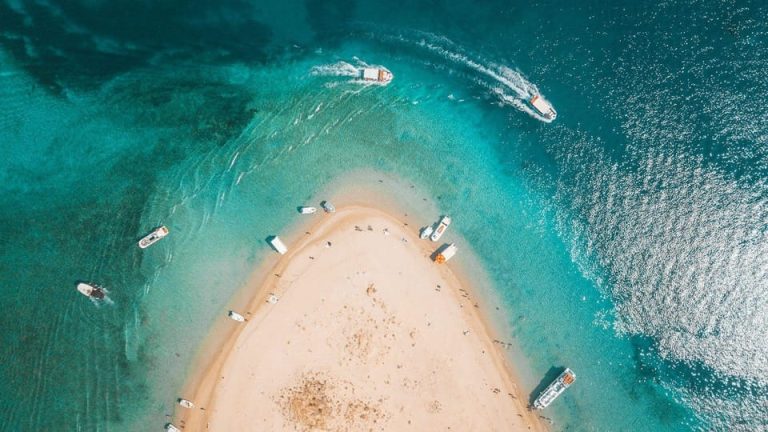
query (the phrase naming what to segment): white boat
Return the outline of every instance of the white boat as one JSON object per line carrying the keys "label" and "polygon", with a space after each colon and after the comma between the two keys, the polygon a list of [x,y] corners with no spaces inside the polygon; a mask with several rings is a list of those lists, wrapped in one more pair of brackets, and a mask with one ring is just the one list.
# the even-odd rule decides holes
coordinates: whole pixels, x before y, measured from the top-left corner
{"label": "white boat", "polygon": [[144,249],[150,246],[163,238],[168,235],[169,231],[167,227],[163,226],[157,228],[147,235],[140,240],[139,239],[138,246],[143,249]]}
{"label": "white boat", "polygon": [[301,214],[312,214],[317,212],[317,208],[309,206],[301,206],[303,207],[299,207],[298,209]]}
{"label": "white boat", "polygon": [[283,255],[288,252],[287,246],[280,240],[278,236],[274,236],[269,239],[270,246],[271,245],[279,254]]}
{"label": "white boat", "polygon": [[557,379],[550,384],[535,400],[533,405],[535,409],[542,409],[547,407],[574,382],[576,377],[572,370],[566,368],[557,378]]}
{"label": "white boat", "polygon": [[452,258],[456,253],[458,249],[453,242],[438,251],[434,258],[434,261],[439,264],[443,264]]}
{"label": "white boat", "polygon": [[182,431],[171,423],[167,423],[165,427],[165,430],[168,432],[180,432]]}
{"label": "white boat", "polygon": [[190,409],[194,408],[194,404],[190,401],[186,399],[180,398],[178,400],[178,404],[183,407],[186,408]]}
{"label": "white boat", "polygon": [[431,235],[433,231],[433,227],[432,226],[429,226],[422,228],[421,232],[419,236],[420,239],[426,239]]}
{"label": "white boat", "polygon": [[335,205],[334,207],[333,204],[328,201],[321,201],[321,206],[326,213],[335,213],[336,211]]}
{"label": "white boat", "polygon": [[393,78],[393,74],[389,71],[383,68],[361,68],[360,71],[360,77],[365,81],[370,81],[377,82],[385,84],[389,83]]}
{"label": "white boat", "polygon": [[451,218],[447,216],[443,216],[440,221],[436,230],[432,233],[430,237],[431,241],[435,242],[439,240],[444,233],[446,229],[447,229],[451,222]]}
{"label": "white boat", "polygon": [[103,289],[99,287],[86,283],[82,282],[77,284],[77,290],[82,294],[90,298],[98,299],[100,300],[105,298],[105,293]]}
{"label": "white boat", "polygon": [[534,95],[529,102],[541,115],[550,120],[556,119],[557,113],[549,102],[544,99],[539,95]]}
{"label": "white boat", "polygon": [[279,299],[274,293],[270,293],[267,299],[267,302],[271,304],[277,304],[279,300]]}
{"label": "white boat", "polygon": [[240,322],[244,322],[246,321],[245,317],[244,317],[238,313],[234,312],[235,311],[230,310],[228,314],[229,318],[230,318],[235,321]]}

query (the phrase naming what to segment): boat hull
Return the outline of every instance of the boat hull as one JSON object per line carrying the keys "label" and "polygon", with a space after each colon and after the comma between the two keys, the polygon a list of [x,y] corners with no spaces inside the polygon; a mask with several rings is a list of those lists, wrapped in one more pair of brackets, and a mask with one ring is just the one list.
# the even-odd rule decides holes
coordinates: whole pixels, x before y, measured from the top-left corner
{"label": "boat hull", "polygon": [[144,237],[140,241],[139,239],[138,245],[141,249],[145,249],[154,244],[163,238],[168,235],[169,231],[167,227],[161,226],[150,233]]}

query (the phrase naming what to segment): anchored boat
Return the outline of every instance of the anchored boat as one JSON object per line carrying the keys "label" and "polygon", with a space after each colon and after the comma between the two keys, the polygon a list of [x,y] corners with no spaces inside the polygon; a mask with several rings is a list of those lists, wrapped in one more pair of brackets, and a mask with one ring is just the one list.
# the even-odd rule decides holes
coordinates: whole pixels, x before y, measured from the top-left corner
{"label": "anchored boat", "polygon": [[194,408],[194,404],[190,401],[186,399],[180,398],[178,400],[178,404],[183,407],[186,408],[190,409]]}
{"label": "anchored boat", "polygon": [[389,71],[383,68],[361,68],[360,71],[360,77],[365,81],[369,81],[378,82],[384,84],[389,83],[393,78],[393,74]]}
{"label": "anchored boat", "polygon": [[529,101],[533,108],[546,118],[553,121],[556,117],[557,113],[549,102],[544,99],[539,95],[534,95]]}
{"label": "anchored boat", "polygon": [[150,233],[144,237],[138,242],[138,246],[143,249],[144,249],[150,246],[165,237],[169,232],[168,228],[164,226],[161,226]]}
{"label": "anchored boat", "polygon": [[439,240],[451,222],[451,218],[447,216],[443,216],[440,221],[436,230],[432,233],[430,237],[431,241],[435,242]]}
{"label": "anchored boat", "polygon": [[168,432],[180,432],[182,431],[171,423],[167,423],[165,427],[165,430]]}
{"label": "anchored boat", "polygon": [[94,285],[82,282],[77,284],[77,290],[82,294],[90,298],[94,298],[95,299],[100,300],[105,298],[105,293],[103,289]]}
{"label": "anchored boat", "polygon": [[533,405],[535,409],[542,409],[548,406],[574,382],[576,377],[572,370],[566,368],[557,378],[557,379],[550,384],[536,399]]}
{"label": "anchored boat", "polygon": [[303,207],[299,207],[298,210],[301,214],[311,214],[316,213],[317,209],[317,208],[309,206],[301,206]]}

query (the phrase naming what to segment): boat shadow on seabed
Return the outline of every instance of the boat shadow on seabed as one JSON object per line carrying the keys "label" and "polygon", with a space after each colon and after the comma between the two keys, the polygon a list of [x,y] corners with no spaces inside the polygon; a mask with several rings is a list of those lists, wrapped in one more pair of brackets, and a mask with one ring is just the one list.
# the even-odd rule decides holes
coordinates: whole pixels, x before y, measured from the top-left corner
{"label": "boat shadow on seabed", "polygon": [[529,396],[528,404],[529,408],[532,407],[535,400],[551,383],[557,379],[559,375],[565,371],[566,367],[552,366],[546,373],[542,378],[538,385],[533,389]]}

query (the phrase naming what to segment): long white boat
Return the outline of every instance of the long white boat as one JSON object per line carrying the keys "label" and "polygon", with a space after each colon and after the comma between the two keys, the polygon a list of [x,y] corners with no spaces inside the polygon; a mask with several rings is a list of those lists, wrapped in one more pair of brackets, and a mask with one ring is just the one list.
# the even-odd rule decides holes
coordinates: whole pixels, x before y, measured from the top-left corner
{"label": "long white boat", "polygon": [[550,120],[554,120],[557,116],[557,113],[549,102],[544,99],[539,95],[534,95],[529,101],[533,108],[546,118]]}
{"label": "long white boat", "polygon": [[194,403],[188,400],[183,398],[179,398],[178,400],[178,404],[183,407],[189,409],[195,408],[194,407]]}
{"label": "long white boat", "polygon": [[77,290],[82,294],[88,297],[100,300],[105,298],[105,293],[103,289],[99,287],[86,283],[82,282],[77,284]]}
{"label": "long white boat", "polygon": [[313,214],[317,212],[317,208],[316,207],[306,206],[302,206],[298,208],[299,213],[304,214]]}
{"label": "long white boat", "polygon": [[389,83],[393,78],[393,74],[389,71],[383,68],[361,68],[360,71],[360,77],[365,81],[369,81],[378,82],[384,84]]}
{"label": "long white boat", "polygon": [[567,368],[557,377],[557,379],[550,384],[535,400],[533,404],[535,409],[542,409],[547,407],[571,385],[575,381],[576,377],[573,371]]}
{"label": "long white boat", "polygon": [[163,226],[157,228],[150,233],[144,237],[138,242],[138,246],[143,249],[144,249],[150,246],[163,238],[168,235],[169,231],[167,227]]}
{"label": "long white boat", "polygon": [[437,228],[430,236],[431,241],[435,242],[439,240],[447,229],[451,222],[451,218],[447,216],[443,216],[440,221]]}

